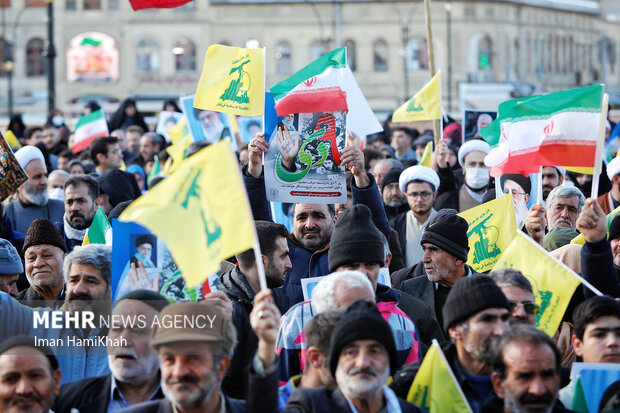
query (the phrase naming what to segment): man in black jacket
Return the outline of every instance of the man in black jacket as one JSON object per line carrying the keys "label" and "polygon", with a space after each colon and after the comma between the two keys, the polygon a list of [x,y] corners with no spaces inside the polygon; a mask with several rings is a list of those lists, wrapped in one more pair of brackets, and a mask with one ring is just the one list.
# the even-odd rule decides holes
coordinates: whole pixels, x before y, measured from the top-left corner
{"label": "man in black jacket", "polygon": [[[231,364],[222,383],[222,387],[229,396],[237,398],[244,398],[247,392],[248,377],[247,373],[258,342],[257,338],[250,326],[249,315],[253,307],[253,301],[255,296],[260,290],[258,270],[253,250],[249,250],[237,255],[238,266],[222,275],[221,284],[222,290],[233,303],[233,312],[232,319],[237,331],[238,342],[231,360]],[[287,242],[288,230],[282,225],[267,221],[256,221],[255,225],[261,251],[261,258],[265,272],[267,286],[272,289],[274,302],[283,315],[288,309],[288,299],[283,290],[278,288],[283,285],[284,278],[291,266]]]}

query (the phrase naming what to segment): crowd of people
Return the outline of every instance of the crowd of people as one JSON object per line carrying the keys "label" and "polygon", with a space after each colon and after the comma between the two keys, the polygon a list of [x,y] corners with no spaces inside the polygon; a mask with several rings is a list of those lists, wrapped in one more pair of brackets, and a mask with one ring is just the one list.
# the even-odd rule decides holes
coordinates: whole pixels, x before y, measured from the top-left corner
{"label": "crowd of people", "polygon": [[[388,125],[383,133],[366,137],[364,148],[354,145],[343,148],[340,161],[346,170],[348,198],[347,204],[283,204],[291,230],[275,221],[267,198],[262,160],[270,145],[261,132],[237,152],[262,255],[247,250],[224,262],[217,276],[219,289],[206,295],[203,302],[170,302],[153,288],[135,289],[112,301],[112,248],[105,244],[82,244],[99,206],[110,220],[167,176],[150,174],[155,163],[168,159],[166,138],[150,130],[130,98],[109,119],[110,136],[95,138],[85,152],[72,153],[72,133],[57,110],[43,127],[27,127],[15,119],[8,127],[22,144],[14,156],[29,177],[1,207],[0,246],[0,412],[279,412],[403,412],[434,411],[430,401],[418,407],[406,399],[429,349],[438,342],[460,391],[473,412],[571,412],[578,383],[569,374],[574,362],[620,364],[620,218],[606,219],[620,204],[620,157],[604,165],[597,197],[591,198],[591,176],[572,173],[559,166],[545,166],[540,177],[543,200],[527,208],[534,189],[526,176],[503,175],[497,187],[483,160],[491,148],[483,139],[473,137],[461,143],[461,128],[457,121],[446,125],[433,150],[430,167],[421,164],[425,146],[435,139],[432,132]],[[577,289],[553,338],[535,328],[540,307],[536,289],[522,272],[507,268],[480,275],[469,263],[468,222],[458,214],[497,197],[496,187],[512,196],[517,228],[603,293],[601,297],[585,286]],[[166,327],[154,326],[155,319],[211,317],[217,313],[219,328],[196,328],[181,323]],[[99,317],[134,317],[145,323],[85,326],[74,323],[86,313]],[[615,381],[602,396],[599,411],[612,412],[620,406],[620,383]],[[304,300],[302,280],[320,276],[310,299]],[[257,259],[262,262],[268,289],[261,291]],[[189,157],[209,144],[198,140],[187,149]],[[569,243],[579,233],[585,238],[584,246]],[[94,101],[83,110],[85,114],[101,108]],[[380,282],[380,273],[388,274],[388,282]],[[55,325],[44,324],[46,313]],[[178,110],[173,101],[165,109]]]}

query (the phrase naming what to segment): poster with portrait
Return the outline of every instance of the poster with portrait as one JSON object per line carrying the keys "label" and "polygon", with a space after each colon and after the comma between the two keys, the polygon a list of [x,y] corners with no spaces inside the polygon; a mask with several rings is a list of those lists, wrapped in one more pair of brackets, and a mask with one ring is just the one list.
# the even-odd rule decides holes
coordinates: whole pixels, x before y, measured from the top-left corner
{"label": "poster with portrait", "polygon": [[200,141],[205,140],[210,143],[215,143],[226,138],[230,142],[233,150],[237,150],[237,142],[234,136],[232,122],[230,114],[193,108],[194,95],[180,98],[181,108],[187,119],[190,133],[193,141]]}
{"label": "poster with portrait", "polygon": [[265,156],[265,182],[268,200],[276,202],[322,203],[329,204],[346,202],[347,196],[344,167],[340,167],[340,154],[345,145],[346,125],[346,116],[345,111],[318,113],[304,113],[296,115],[286,115],[269,139],[270,149]]}
{"label": "poster with portrait", "polygon": [[237,119],[239,131],[241,137],[244,142],[249,143],[250,141],[257,133],[262,132],[262,116],[252,117],[243,117],[239,116]]}
{"label": "poster with portrait", "polygon": [[161,111],[159,115],[157,124],[156,128],[156,132],[164,136],[167,142],[170,143],[171,139],[166,132],[176,125],[183,117],[183,113],[166,111]]}
{"label": "poster with portrait", "polygon": [[203,286],[188,286],[174,260],[170,251],[164,242],[144,227],[134,222],[123,222],[113,219],[112,224],[113,232],[112,255],[112,296],[115,301],[130,291],[138,289],[146,289],[158,292],[171,302],[178,301],[197,301],[203,298]]}
{"label": "poster with portrait", "polygon": [[28,178],[25,172],[17,161],[14,154],[1,131],[0,132],[0,202],[3,201],[17,190]]}
{"label": "poster with portrait", "polygon": [[463,135],[461,144],[468,140],[476,138],[481,138],[479,131],[497,118],[497,111],[465,110],[463,118]]}

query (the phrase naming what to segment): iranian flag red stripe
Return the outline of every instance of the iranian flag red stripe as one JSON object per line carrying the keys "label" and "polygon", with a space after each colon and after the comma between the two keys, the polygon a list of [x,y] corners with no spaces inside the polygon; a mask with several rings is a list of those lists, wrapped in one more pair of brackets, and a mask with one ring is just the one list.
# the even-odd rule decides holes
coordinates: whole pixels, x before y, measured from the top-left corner
{"label": "iranian flag red stripe", "polygon": [[344,47],[334,50],[318,59],[302,69],[289,78],[272,86],[270,89],[276,104],[275,108],[279,116],[288,114],[347,110],[345,78],[346,62],[346,52]]}
{"label": "iranian flag red stripe", "polygon": [[107,124],[102,110],[101,109],[81,117],[76,124],[74,135],[74,144],[72,150],[73,153],[77,153],[88,148],[90,144],[95,138],[109,135]]}
{"label": "iranian flag red stripe", "polygon": [[175,8],[183,5],[187,3],[192,0],[129,0],[132,7],[135,10],[154,8]]}

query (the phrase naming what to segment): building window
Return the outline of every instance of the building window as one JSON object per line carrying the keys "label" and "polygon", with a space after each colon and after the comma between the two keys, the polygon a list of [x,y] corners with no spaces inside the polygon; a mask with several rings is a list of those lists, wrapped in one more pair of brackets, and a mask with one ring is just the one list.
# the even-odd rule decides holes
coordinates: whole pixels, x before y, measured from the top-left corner
{"label": "building window", "polygon": [[325,43],[321,40],[317,40],[312,43],[310,49],[310,60],[312,61],[316,60],[322,56],[327,52],[325,45]]}
{"label": "building window", "polygon": [[413,38],[409,40],[407,50],[407,70],[420,70],[429,68],[429,63],[428,54],[427,43],[425,38]]}
{"label": "building window", "polygon": [[291,48],[290,44],[286,41],[281,41],[277,44],[275,53],[276,63],[276,73],[282,75],[290,74],[292,72],[291,53]]}
{"label": "building window", "polygon": [[357,61],[356,57],[357,53],[356,48],[356,42],[351,39],[349,39],[345,41],[344,46],[346,47],[347,55],[347,63],[353,72],[355,72],[357,68]]}
{"label": "building window", "polygon": [[69,11],[73,11],[77,9],[76,0],[65,0],[65,9]]}
{"label": "building window", "polygon": [[158,71],[159,67],[159,55],[157,46],[155,42],[151,40],[142,40],[137,44],[136,51],[136,58],[137,72],[145,73],[148,72],[154,72]]}
{"label": "building window", "polygon": [[479,41],[478,48],[478,70],[492,70],[492,44],[491,40],[489,36],[485,36]]}
{"label": "building window", "polygon": [[176,43],[172,50],[175,57],[175,65],[176,71],[192,71],[196,70],[196,48],[194,42],[187,38],[183,38],[176,42]]}
{"label": "building window", "polygon": [[46,64],[42,56],[44,48],[44,43],[43,39],[39,38],[34,38],[28,41],[26,49],[26,75],[29,77],[43,76],[46,72]]}
{"label": "building window", "polygon": [[86,10],[101,10],[101,0],[83,0],[83,9]]}
{"label": "building window", "polygon": [[379,39],[374,42],[373,47],[374,63],[373,67],[375,72],[386,72],[388,69],[388,46],[385,40]]}

